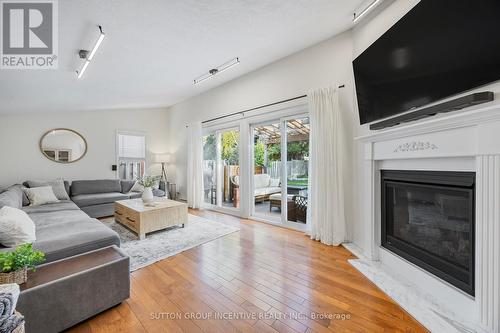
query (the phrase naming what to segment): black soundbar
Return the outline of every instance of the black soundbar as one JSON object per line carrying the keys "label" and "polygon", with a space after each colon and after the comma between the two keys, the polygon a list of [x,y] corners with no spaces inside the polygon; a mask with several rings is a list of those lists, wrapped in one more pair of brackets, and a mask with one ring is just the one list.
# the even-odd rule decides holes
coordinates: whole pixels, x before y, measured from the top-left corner
{"label": "black soundbar", "polygon": [[459,110],[468,107],[492,101],[494,100],[494,92],[486,91],[471,94],[425,108],[376,123],[370,124],[370,130],[377,130],[420,119],[432,116],[438,113],[444,113]]}

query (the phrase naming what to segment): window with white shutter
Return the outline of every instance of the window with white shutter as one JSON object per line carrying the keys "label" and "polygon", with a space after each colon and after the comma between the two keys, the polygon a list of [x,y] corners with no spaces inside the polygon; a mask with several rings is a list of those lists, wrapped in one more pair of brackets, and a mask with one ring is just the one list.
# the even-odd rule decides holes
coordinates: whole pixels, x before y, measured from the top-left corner
{"label": "window with white shutter", "polygon": [[146,140],[145,135],[141,134],[127,133],[117,133],[118,166],[119,165],[118,171],[120,179],[133,180],[144,176],[146,164]]}

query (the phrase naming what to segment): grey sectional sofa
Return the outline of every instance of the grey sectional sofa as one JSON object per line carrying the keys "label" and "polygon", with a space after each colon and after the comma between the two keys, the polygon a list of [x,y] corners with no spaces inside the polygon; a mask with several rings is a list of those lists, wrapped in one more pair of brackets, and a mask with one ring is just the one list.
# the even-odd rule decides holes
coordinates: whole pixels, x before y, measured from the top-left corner
{"label": "grey sectional sofa", "polygon": [[[58,332],[120,303],[130,296],[129,258],[124,254],[122,262],[84,271],[77,271],[62,279],[56,279],[50,282],[22,292],[16,308],[24,314],[26,321],[26,333],[33,333],[42,332],[47,333]],[[37,206],[29,206],[29,202],[20,185],[14,185],[0,193],[0,207],[9,206],[20,209],[27,213],[35,225],[36,240],[33,247],[44,252],[46,257],[45,264],[72,257],[111,246],[120,246],[120,240],[118,234],[96,219],[90,217],[71,200]],[[87,299],[78,295],[85,295],[92,299],[92,291],[98,291],[98,301]],[[0,251],[10,251],[12,248],[2,247]]]}
{"label": "grey sectional sofa", "polygon": [[[90,216],[96,218],[114,215],[114,202],[120,200],[135,198],[140,198],[142,194],[139,192],[129,192],[136,181],[128,181],[113,179],[109,180],[81,180],[73,181],[70,187],[70,192],[71,200],[86,213]],[[159,197],[163,197],[166,193],[159,189],[154,189],[153,194]]]}
{"label": "grey sectional sofa", "polygon": [[[72,201],[82,210],[91,217],[96,218],[111,216],[114,214],[114,202],[120,200],[135,198],[140,198],[142,194],[139,192],[130,192],[135,182],[133,181],[114,179],[103,179],[101,180],[76,180],[71,183],[65,182],[66,189]],[[160,189],[154,189],[153,194],[158,197],[162,197],[166,196],[166,192]],[[30,183],[26,182],[22,184],[28,188]]]}
{"label": "grey sectional sofa", "polygon": [[[0,194],[0,208],[6,205],[16,208],[21,209],[27,213],[34,222],[36,227],[36,240],[33,247],[42,251],[46,254],[46,262],[51,262],[64,258],[109,246],[114,245],[120,246],[120,240],[118,234],[104,225],[99,221],[90,217],[84,212],[72,201],[62,201],[55,203],[38,206],[29,206],[20,185],[15,185],[10,187]],[[11,249],[3,247],[0,251],[8,251]]]}
{"label": "grey sectional sofa", "polygon": [[[141,197],[141,192],[129,192],[135,181],[123,181],[115,179],[113,180],[83,180],[73,181],[71,185],[65,181],[65,187],[70,196],[71,200],[38,206],[29,206],[29,202],[20,185],[14,185],[0,192],[0,209],[5,205],[24,210],[36,224],[36,241],[33,246],[46,254],[46,262],[50,262],[112,245],[120,246],[120,239],[114,231],[108,228],[95,218],[114,215],[114,201]],[[166,196],[164,191],[157,189],[153,191],[155,196]],[[0,247],[0,251],[7,251],[11,249]],[[24,186],[30,185],[25,181]]]}

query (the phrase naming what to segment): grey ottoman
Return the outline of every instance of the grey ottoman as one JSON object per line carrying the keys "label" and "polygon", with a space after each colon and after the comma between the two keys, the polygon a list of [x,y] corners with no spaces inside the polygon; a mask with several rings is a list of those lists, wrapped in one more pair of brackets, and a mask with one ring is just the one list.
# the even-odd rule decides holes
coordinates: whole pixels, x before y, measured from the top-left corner
{"label": "grey ottoman", "polygon": [[39,266],[35,272],[30,272],[28,276],[28,282],[20,286],[21,292],[16,309],[25,316],[27,333],[44,332],[42,333],[59,332],[120,303],[130,297],[129,257],[116,246],[111,246]]}

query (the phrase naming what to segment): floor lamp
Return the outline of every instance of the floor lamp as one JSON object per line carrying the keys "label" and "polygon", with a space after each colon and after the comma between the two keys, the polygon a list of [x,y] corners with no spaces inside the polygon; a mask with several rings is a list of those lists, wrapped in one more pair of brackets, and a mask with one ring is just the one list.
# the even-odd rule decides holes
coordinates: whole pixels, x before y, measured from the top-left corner
{"label": "floor lamp", "polygon": [[167,183],[167,175],[165,165],[169,163],[170,161],[170,154],[157,154],[155,158],[155,160],[157,163],[161,163],[162,167],[161,176],[160,181],[164,181],[166,185]]}

